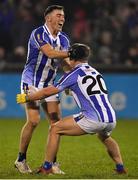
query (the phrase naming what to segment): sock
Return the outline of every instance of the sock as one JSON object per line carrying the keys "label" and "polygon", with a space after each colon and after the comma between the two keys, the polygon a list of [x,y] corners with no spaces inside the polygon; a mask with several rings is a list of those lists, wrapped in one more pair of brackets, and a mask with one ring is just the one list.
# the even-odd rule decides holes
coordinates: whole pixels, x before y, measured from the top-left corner
{"label": "sock", "polygon": [[54,162],[55,163],[57,159],[55,156],[53,163]]}
{"label": "sock", "polygon": [[46,161],[45,161],[43,165],[43,167],[47,170],[53,167],[52,166],[53,163]]}
{"label": "sock", "polygon": [[116,164],[116,167],[117,171],[122,171],[124,168],[123,164]]}
{"label": "sock", "polygon": [[18,157],[18,161],[20,162],[24,160],[25,158],[26,160],[26,153],[23,153],[19,152]]}

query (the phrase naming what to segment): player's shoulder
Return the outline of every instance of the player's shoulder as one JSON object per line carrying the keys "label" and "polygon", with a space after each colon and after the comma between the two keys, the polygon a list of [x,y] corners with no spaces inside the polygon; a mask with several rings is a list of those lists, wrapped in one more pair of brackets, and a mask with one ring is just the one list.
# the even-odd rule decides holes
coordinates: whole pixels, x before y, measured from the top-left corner
{"label": "player's shoulder", "polygon": [[63,73],[65,74],[60,78],[59,83],[61,83],[63,81],[67,80],[69,78],[74,77],[77,73],[78,75],[79,69],[80,68],[75,68],[73,69],[67,73]]}
{"label": "player's shoulder", "polygon": [[42,34],[44,31],[44,27],[42,26],[40,26],[36,28],[33,30],[33,33],[37,33]]}
{"label": "player's shoulder", "polygon": [[66,77],[70,78],[68,77],[72,78],[71,77],[75,78],[76,77],[77,79],[78,75],[82,76],[82,72],[84,76],[84,74],[81,68],[82,67],[76,67],[74,68],[69,72],[67,73]]}
{"label": "player's shoulder", "polygon": [[62,37],[67,39],[68,41],[69,39],[69,37],[65,32],[61,31],[60,33],[60,37],[61,35]]}

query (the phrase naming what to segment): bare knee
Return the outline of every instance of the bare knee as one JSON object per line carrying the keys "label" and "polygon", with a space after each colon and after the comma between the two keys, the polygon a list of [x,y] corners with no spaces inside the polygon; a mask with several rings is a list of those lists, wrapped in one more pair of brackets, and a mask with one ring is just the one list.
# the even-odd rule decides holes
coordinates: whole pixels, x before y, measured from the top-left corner
{"label": "bare knee", "polygon": [[38,123],[39,125],[40,119],[39,117],[35,118],[37,117],[33,118],[29,118],[27,121],[28,124],[34,128],[37,127]]}
{"label": "bare knee", "polygon": [[59,114],[56,112],[51,112],[53,113],[49,113],[50,124],[56,123],[56,122],[60,120]]}
{"label": "bare knee", "polygon": [[27,122],[26,122],[29,126],[33,127],[35,127],[39,124],[40,120],[39,107],[35,102],[29,102],[28,104],[27,102],[26,109]]}
{"label": "bare knee", "polygon": [[108,141],[108,139],[112,138],[109,136],[98,134],[97,133],[98,138],[102,141],[100,142],[106,143],[104,142]]}

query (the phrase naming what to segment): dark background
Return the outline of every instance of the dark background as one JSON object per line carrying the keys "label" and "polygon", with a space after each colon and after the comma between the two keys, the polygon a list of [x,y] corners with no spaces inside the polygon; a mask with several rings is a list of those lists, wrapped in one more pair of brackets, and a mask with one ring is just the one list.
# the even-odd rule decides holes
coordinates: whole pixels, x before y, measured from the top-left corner
{"label": "dark background", "polygon": [[92,54],[89,60],[90,64],[91,64],[99,69],[104,71],[117,72],[125,72],[123,71],[132,72],[137,72],[138,68],[138,1],[136,0],[67,0],[62,0],[58,1],[54,0],[2,0],[0,3],[0,72],[14,72],[22,70],[26,60],[27,49],[27,45],[30,34],[33,29],[41,25],[43,25],[44,21],[43,14],[48,5],[56,4],[65,6],[66,21],[63,29],[68,35],[72,43],[76,42],[85,43],[89,45],[92,49]]}

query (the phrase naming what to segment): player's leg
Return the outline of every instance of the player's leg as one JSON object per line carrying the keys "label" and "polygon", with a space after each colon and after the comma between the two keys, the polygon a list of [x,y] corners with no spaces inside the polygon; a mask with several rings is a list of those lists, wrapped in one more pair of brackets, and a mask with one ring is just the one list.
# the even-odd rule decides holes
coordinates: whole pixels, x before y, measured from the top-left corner
{"label": "player's leg", "polygon": [[[59,121],[60,117],[60,105],[59,100],[55,97],[57,96],[52,96],[48,98],[46,98],[46,101],[48,102],[43,103],[42,106],[47,115],[47,117],[49,121],[49,123],[50,125],[58,121]],[[59,163],[57,163],[57,159],[55,155],[53,166],[54,170],[56,174],[64,174],[63,170],[62,172],[59,166]]]}
{"label": "player's leg", "polygon": [[60,120],[61,115],[60,110],[60,105],[59,101],[49,101],[42,103],[42,106],[44,111],[47,115],[47,117],[49,121],[49,123],[50,125]]}
{"label": "player's leg", "polygon": [[26,122],[22,129],[20,139],[20,146],[19,148],[20,152],[25,153],[27,152],[28,146],[30,142],[32,135],[33,132],[36,127],[40,121],[40,119],[39,106],[35,104],[37,103],[34,102],[30,102],[32,103],[27,103],[25,108],[26,112],[27,121]]}
{"label": "player's leg", "polygon": [[122,164],[123,163],[119,147],[116,141],[111,137],[103,137],[99,136],[100,140],[103,142],[107,149],[107,151],[113,160],[116,164]]}
{"label": "player's leg", "polygon": [[38,124],[40,120],[39,110],[39,106],[34,102],[30,102],[32,103],[27,103],[25,106],[26,113],[27,119],[26,123],[24,125],[21,131],[20,137],[19,154],[17,160],[15,161],[15,165],[20,172],[23,173],[27,173],[31,172],[31,170],[27,164],[26,163],[26,155],[29,143],[30,143],[33,132],[35,128]]}
{"label": "player's leg", "polygon": [[54,159],[54,158],[56,155],[57,154],[60,140],[60,136],[63,135],[76,136],[86,134],[86,132],[81,129],[77,124],[73,117],[69,117],[62,120],[61,120],[54,124],[52,124],[49,133],[49,135],[47,143],[47,149],[45,158],[45,162],[43,166],[39,171],[40,173],[44,173],[47,174],[51,172],[56,173],[54,172],[53,171],[52,166]]}
{"label": "player's leg", "polygon": [[60,139],[59,140],[60,136],[60,135],[64,135],[73,136],[82,135],[86,133],[78,126],[73,117],[69,117],[59,121],[57,123],[53,124],[52,125],[50,129],[48,141],[47,146],[47,150],[45,160],[52,162],[53,162],[54,158],[53,160],[54,155],[56,155],[58,150],[58,147]]}
{"label": "player's leg", "polygon": [[116,169],[115,169],[117,173],[122,174],[122,173],[126,173],[126,170],[124,168],[122,157],[121,155],[119,146],[117,142],[109,135],[105,133],[106,134],[102,133],[100,134],[99,132],[98,136],[99,138],[106,147],[107,149],[107,151],[109,155],[115,163],[116,165]]}

